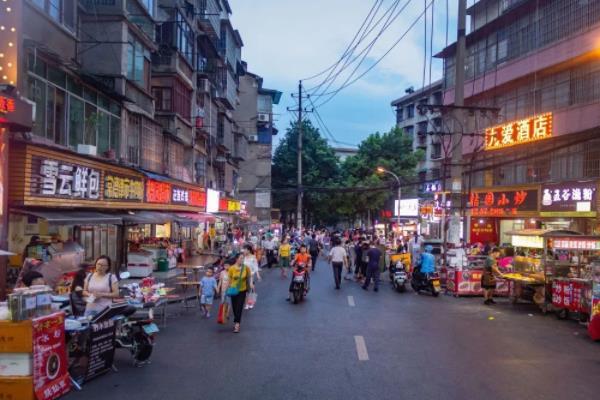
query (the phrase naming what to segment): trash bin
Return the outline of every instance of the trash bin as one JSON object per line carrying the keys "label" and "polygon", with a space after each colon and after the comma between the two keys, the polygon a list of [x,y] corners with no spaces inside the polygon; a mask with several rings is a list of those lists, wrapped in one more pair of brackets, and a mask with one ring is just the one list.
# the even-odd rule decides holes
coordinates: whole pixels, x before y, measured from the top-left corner
{"label": "trash bin", "polygon": [[161,257],[162,258],[158,258],[157,264],[159,273],[160,272],[167,272],[169,269],[169,263],[167,258]]}

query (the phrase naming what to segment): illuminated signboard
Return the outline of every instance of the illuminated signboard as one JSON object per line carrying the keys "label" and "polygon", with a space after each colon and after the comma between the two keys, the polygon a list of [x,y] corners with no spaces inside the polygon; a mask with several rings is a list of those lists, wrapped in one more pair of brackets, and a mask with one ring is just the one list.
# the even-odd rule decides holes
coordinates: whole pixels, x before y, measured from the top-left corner
{"label": "illuminated signboard", "polygon": [[542,186],[542,190],[540,211],[542,215],[551,216],[595,216],[596,212],[597,186],[596,182],[566,182],[555,184],[546,184]]}
{"label": "illuminated signboard", "polygon": [[106,174],[104,178],[104,198],[111,200],[142,201],[144,198],[144,184],[142,179]]}
{"label": "illuminated signboard", "polygon": [[520,190],[516,191],[492,191],[480,193],[471,193],[469,200],[471,207],[471,212],[472,216],[508,216],[515,215],[521,211],[537,211],[538,194],[538,190]]}
{"label": "illuminated signboard", "polygon": [[58,197],[70,199],[100,200],[100,179],[101,175],[100,171],[85,166],[67,163],[57,160],[39,157],[32,157],[31,194],[35,196],[52,197]]}
{"label": "illuminated signboard", "polygon": [[522,236],[516,235],[512,237],[511,242],[513,246],[518,247],[532,248],[543,249],[544,247],[544,241],[543,237],[537,236]]}
{"label": "illuminated signboard", "polygon": [[229,200],[228,203],[228,211],[231,212],[236,212],[240,211],[240,202],[235,200]]}
{"label": "illuminated signboard", "polygon": [[15,112],[16,108],[14,99],[4,96],[0,96],[0,113],[4,114],[11,113]]}
{"label": "illuminated signboard", "polygon": [[189,191],[186,189],[178,187],[172,187],[172,202],[178,204],[186,204],[186,206],[189,202]]}
{"label": "illuminated signboard", "polygon": [[169,183],[152,180],[148,179],[146,182],[146,202],[152,203],[169,204],[171,199],[171,186]]}
{"label": "illuminated signboard", "polygon": [[580,238],[570,238],[555,238],[551,239],[550,246],[555,249],[566,250],[600,250],[600,239]]}
{"label": "illuminated signboard", "polygon": [[229,205],[229,200],[225,198],[223,198],[219,200],[219,211],[226,212],[228,211]]}
{"label": "illuminated signboard", "polygon": [[553,131],[553,117],[552,113],[546,113],[537,116],[497,126],[491,127],[485,130],[485,150],[494,150],[537,141],[552,137]]}
{"label": "illuminated signboard", "polygon": [[219,191],[218,191],[211,189],[207,189],[206,210],[208,212],[218,212],[219,210],[219,203],[220,195]]}
{"label": "illuminated signboard", "polygon": [[394,207],[394,215],[398,217],[398,211],[400,216],[415,217],[419,215],[419,199],[400,199],[399,210],[398,209],[398,200],[395,200]]}
{"label": "illuminated signboard", "polygon": [[189,205],[199,207],[205,207],[206,205],[206,194],[207,193],[194,190],[190,190],[189,193]]}

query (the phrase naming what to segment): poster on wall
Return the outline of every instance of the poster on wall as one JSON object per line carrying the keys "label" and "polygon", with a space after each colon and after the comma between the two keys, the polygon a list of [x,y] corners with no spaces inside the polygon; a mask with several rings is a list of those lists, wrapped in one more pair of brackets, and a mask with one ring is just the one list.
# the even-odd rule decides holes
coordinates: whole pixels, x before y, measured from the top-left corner
{"label": "poster on wall", "polygon": [[34,391],[38,400],[52,400],[60,397],[69,392],[71,384],[67,370],[67,362],[65,341],[64,320],[64,312],[59,312],[32,320],[33,336],[33,379]]}

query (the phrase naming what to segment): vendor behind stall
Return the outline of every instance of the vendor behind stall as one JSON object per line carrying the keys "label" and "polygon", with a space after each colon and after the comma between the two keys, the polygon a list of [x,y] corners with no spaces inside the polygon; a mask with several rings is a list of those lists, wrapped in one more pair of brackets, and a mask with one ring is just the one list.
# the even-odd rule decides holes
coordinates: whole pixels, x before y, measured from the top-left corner
{"label": "vendor behind stall", "polygon": [[111,259],[107,256],[103,255],[98,258],[95,263],[95,272],[88,275],[85,281],[83,295],[87,297],[87,305],[85,311],[85,315],[94,315],[100,312],[112,304],[113,298],[119,297],[118,278],[110,272],[111,268]]}
{"label": "vendor behind stall", "polygon": [[23,275],[22,280],[23,285],[27,287],[29,287],[37,285],[45,285],[45,281],[43,276],[40,272],[34,271],[29,271]]}

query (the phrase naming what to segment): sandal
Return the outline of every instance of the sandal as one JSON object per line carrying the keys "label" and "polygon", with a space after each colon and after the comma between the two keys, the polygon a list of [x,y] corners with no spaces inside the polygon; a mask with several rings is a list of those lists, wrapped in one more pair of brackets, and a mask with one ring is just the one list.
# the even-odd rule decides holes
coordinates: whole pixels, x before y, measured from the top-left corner
{"label": "sandal", "polygon": [[233,332],[235,333],[239,333],[240,331],[240,327],[239,323],[237,324],[235,324],[234,327]]}

